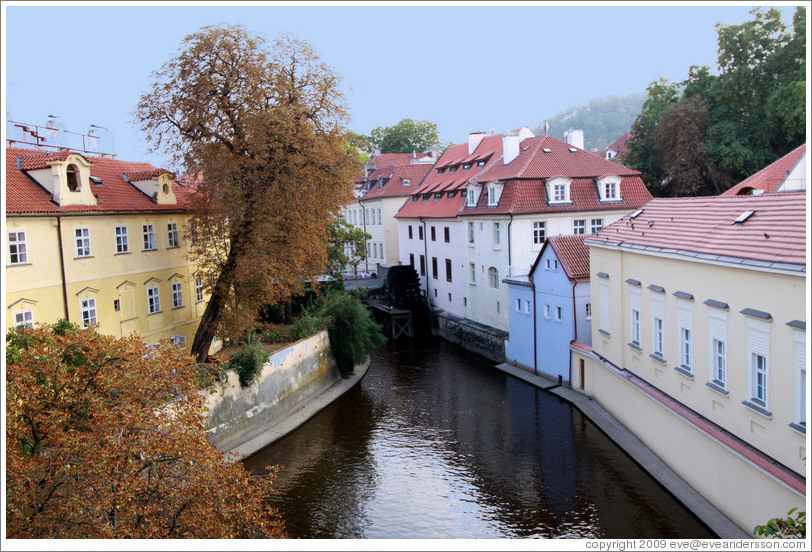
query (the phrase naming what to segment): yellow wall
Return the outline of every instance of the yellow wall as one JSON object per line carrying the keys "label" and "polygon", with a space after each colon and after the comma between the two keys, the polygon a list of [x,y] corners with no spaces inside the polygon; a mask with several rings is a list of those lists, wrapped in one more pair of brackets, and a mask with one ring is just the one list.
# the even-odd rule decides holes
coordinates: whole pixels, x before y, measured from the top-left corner
{"label": "yellow wall", "polygon": [[[794,320],[805,321],[805,282],[804,277],[726,267],[717,265],[590,247],[592,273],[603,272],[610,275],[610,336],[597,331],[601,317],[598,285],[592,285],[593,323],[593,350],[616,365],[629,370],[687,406],[799,473],[805,473],[805,436],[788,426],[796,421],[797,387],[795,353],[796,330],[786,324]],[[766,417],[741,403],[749,398],[748,375],[750,361],[747,349],[747,331],[748,317],[740,313],[745,307],[771,313],[768,364],[768,409],[773,415]],[[709,318],[712,308],[703,303],[707,298],[727,303],[727,396],[706,386],[710,378],[711,340],[709,336]],[[693,294],[693,379],[674,369],[680,364],[678,313],[676,291]],[[653,359],[651,299],[656,293],[646,288],[652,284],[665,288],[664,300],[665,308],[665,365]],[[627,278],[640,281],[641,330],[641,353],[630,347],[630,310]]]}
{"label": "yellow wall", "polygon": [[[177,335],[183,335],[189,348],[206,301],[196,302],[194,268],[188,260],[184,229],[188,216],[184,213],[144,213],[67,216],[61,217],[61,236],[63,247],[68,314],[71,322],[82,323],[80,300],[91,297],[95,299],[98,328],[101,333],[123,336],[138,332],[148,344]],[[11,267],[6,250],[7,314],[6,327],[14,325],[14,313],[26,309],[33,310],[34,322],[52,322],[65,317],[60,265],[58,220],[52,216],[8,216],[7,231],[25,231],[29,264]],[[74,231],[81,227],[90,229],[91,257],[76,258]],[[143,251],[142,224],[152,224],[156,235],[156,251]],[[115,226],[127,226],[129,253],[116,253]],[[160,313],[148,314],[147,287],[158,286],[160,297]],[[168,248],[167,225],[170,221],[177,224],[180,247]],[[173,309],[171,283],[181,283],[183,306]],[[119,311],[115,310],[114,301],[119,301]]]}
{"label": "yellow wall", "polygon": [[804,508],[804,497],[658,403],[627,380],[587,355],[573,350],[573,387],[578,390],[581,385],[579,363],[582,358],[585,366],[584,393],[594,398],[610,413],[635,434],[682,478],[744,530],[751,533],[755,527],[775,517],[783,517],[793,507]]}

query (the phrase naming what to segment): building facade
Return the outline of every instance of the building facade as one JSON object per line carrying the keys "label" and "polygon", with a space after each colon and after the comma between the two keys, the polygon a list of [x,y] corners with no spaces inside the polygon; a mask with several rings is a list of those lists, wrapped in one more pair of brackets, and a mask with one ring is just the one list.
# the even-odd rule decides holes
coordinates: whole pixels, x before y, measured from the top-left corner
{"label": "building facade", "polygon": [[23,148],[6,148],[6,327],[53,323],[62,318],[81,325],[97,327],[101,333],[122,336],[138,333],[148,345],[167,338],[180,346],[190,346],[207,301],[201,277],[189,261],[184,230],[190,216],[189,191],[173,179],[171,174],[146,163],[125,162],[106,157],[92,157],[69,151],[55,153]]}
{"label": "building facade", "polygon": [[805,191],[729,197],[657,199],[586,240],[590,250],[590,271],[592,278],[592,345],[572,344],[573,387],[594,398],[698,491],[746,531],[805,503],[806,441],[806,198]]}

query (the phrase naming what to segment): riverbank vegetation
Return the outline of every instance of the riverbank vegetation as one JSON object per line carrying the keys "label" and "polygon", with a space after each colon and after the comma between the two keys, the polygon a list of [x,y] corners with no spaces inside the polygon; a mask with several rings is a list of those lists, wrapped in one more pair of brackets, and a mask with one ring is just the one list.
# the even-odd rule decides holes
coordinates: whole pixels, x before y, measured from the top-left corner
{"label": "riverbank vegetation", "polygon": [[276,492],[273,477],[254,477],[238,462],[230,461],[206,439],[206,411],[199,389],[200,373],[192,358],[167,342],[147,348],[138,337],[116,338],[62,322],[29,329],[16,328],[7,334],[6,368],[6,529],[8,538],[197,538],[201,539],[286,537],[280,514],[265,501]]}

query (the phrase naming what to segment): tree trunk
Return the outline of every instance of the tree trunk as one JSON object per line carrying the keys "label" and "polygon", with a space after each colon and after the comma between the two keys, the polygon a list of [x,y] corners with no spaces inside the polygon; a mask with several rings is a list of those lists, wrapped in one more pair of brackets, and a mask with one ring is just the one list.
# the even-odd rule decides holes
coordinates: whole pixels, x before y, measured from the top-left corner
{"label": "tree trunk", "polygon": [[292,306],[293,306],[291,302],[289,302],[285,304],[284,311],[285,323],[288,324],[292,324],[293,322]]}
{"label": "tree trunk", "polygon": [[191,354],[196,357],[198,364],[207,362],[209,348],[214,337],[233,283],[233,270],[236,258],[235,245],[232,241],[227,259],[218,278],[196,331],[191,350]]}

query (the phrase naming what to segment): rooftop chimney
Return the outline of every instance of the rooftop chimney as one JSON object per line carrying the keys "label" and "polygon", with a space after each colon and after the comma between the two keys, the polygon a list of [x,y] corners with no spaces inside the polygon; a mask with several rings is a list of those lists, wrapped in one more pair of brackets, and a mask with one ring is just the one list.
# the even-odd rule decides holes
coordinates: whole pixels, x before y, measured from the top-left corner
{"label": "rooftop chimney", "polygon": [[584,139],[583,130],[575,130],[571,129],[564,132],[564,137],[566,142],[571,145],[580,149],[584,149]]}
{"label": "rooftop chimney", "polygon": [[518,157],[520,150],[520,144],[523,139],[519,132],[511,131],[503,134],[503,164],[508,164]]}
{"label": "rooftop chimney", "polygon": [[486,135],[486,132],[478,131],[469,133],[468,150],[468,154],[471,155],[476,149]]}

